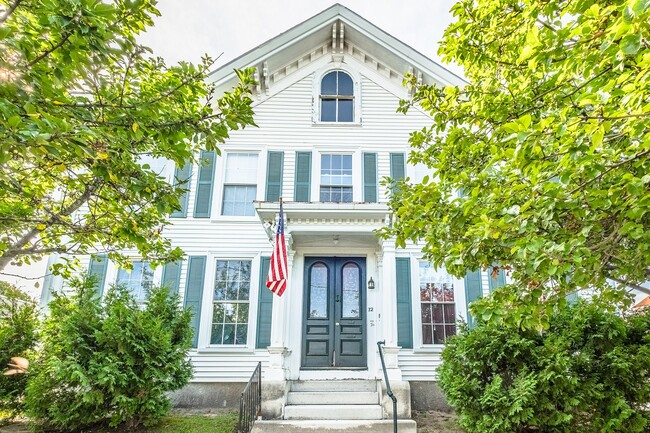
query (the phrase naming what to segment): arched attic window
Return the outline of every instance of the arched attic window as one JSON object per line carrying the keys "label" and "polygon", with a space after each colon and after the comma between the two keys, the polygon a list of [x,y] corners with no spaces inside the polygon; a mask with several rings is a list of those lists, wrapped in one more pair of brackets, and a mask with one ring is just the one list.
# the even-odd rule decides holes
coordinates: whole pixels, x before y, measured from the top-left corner
{"label": "arched attic window", "polygon": [[346,73],[342,71],[333,71],[326,74],[322,79],[321,84],[320,101],[321,105],[320,114],[320,122],[354,122],[354,87],[352,78]]}

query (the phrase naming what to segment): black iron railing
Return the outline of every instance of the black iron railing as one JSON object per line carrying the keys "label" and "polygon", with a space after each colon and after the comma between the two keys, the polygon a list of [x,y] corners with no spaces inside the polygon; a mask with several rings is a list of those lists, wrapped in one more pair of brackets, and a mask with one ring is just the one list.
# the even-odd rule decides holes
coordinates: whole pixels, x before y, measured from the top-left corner
{"label": "black iron railing", "polygon": [[383,371],[387,394],[391,399],[393,403],[393,429],[394,433],[398,433],[397,414],[397,399],[392,392],[390,384],[387,373],[382,345],[385,345],[385,341],[378,341],[377,344],[378,348]]}
{"label": "black iron railing", "polygon": [[238,433],[250,433],[251,430],[256,419],[261,413],[261,362],[258,363],[251,377],[243,391],[240,398],[240,407],[238,429]]}

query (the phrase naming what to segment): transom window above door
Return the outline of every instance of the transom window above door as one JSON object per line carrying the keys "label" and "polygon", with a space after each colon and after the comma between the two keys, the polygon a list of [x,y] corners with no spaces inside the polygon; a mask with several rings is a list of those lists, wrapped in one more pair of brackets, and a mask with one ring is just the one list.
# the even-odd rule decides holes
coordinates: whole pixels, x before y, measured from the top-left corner
{"label": "transom window above door", "polygon": [[322,78],[321,83],[320,101],[321,105],[320,110],[320,122],[354,122],[354,86],[352,78],[347,73],[340,71],[333,71],[328,73]]}
{"label": "transom window above door", "polygon": [[321,154],[320,199],[321,202],[352,202],[353,198],[352,175],[352,155]]}

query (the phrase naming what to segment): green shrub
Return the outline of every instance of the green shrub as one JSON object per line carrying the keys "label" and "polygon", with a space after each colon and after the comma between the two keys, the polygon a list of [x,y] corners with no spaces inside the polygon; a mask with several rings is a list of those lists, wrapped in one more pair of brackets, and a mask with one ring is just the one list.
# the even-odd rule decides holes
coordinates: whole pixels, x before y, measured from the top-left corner
{"label": "green shrub", "polygon": [[102,303],[94,293],[91,279],[73,283],[76,292],[71,297],[57,296],[50,304],[50,315],[43,328],[43,346],[37,367],[38,373],[30,379],[27,391],[27,410],[36,423],[69,430],[108,421],[111,426],[122,424],[132,427],[153,422],[167,413],[171,406],[165,393],[183,387],[191,379],[192,369],[186,355],[191,343],[190,313],[179,307],[178,296],[170,297],[166,288],[155,288],[149,292],[145,306],[139,307],[129,293],[123,288],[117,287],[110,289]]}
{"label": "green shrub", "polygon": [[37,340],[38,318],[38,312],[36,304],[29,296],[13,286],[5,282],[0,282],[0,412],[13,416],[21,412],[23,408],[23,400],[27,379],[26,374],[19,374],[8,376],[1,375],[6,370],[11,358],[15,356],[20,356],[29,360],[33,358],[33,350]]}
{"label": "green shrub", "polygon": [[553,314],[549,330],[542,333],[482,323],[470,330],[464,325],[459,335],[449,340],[442,354],[443,363],[440,369],[440,384],[450,403],[458,412],[461,425],[471,433],[569,432],[574,433],[609,432],[648,432],[650,428],[650,310],[624,318],[594,303],[583,301]]}

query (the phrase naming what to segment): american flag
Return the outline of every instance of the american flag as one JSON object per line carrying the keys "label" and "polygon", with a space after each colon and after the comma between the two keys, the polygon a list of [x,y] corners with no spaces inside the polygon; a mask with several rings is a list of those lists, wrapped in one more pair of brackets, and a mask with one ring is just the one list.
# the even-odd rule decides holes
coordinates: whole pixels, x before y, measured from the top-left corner
{"label": "american flag", "polygon": [[269,289],[277,295],[281,297],[287,286],[287,258],[284,231],[284,227],[282,203],[280,205],[280,212],[278,225],[276,233],[276,239],[274,249],[271,258],[269,271],[266,284]]}

